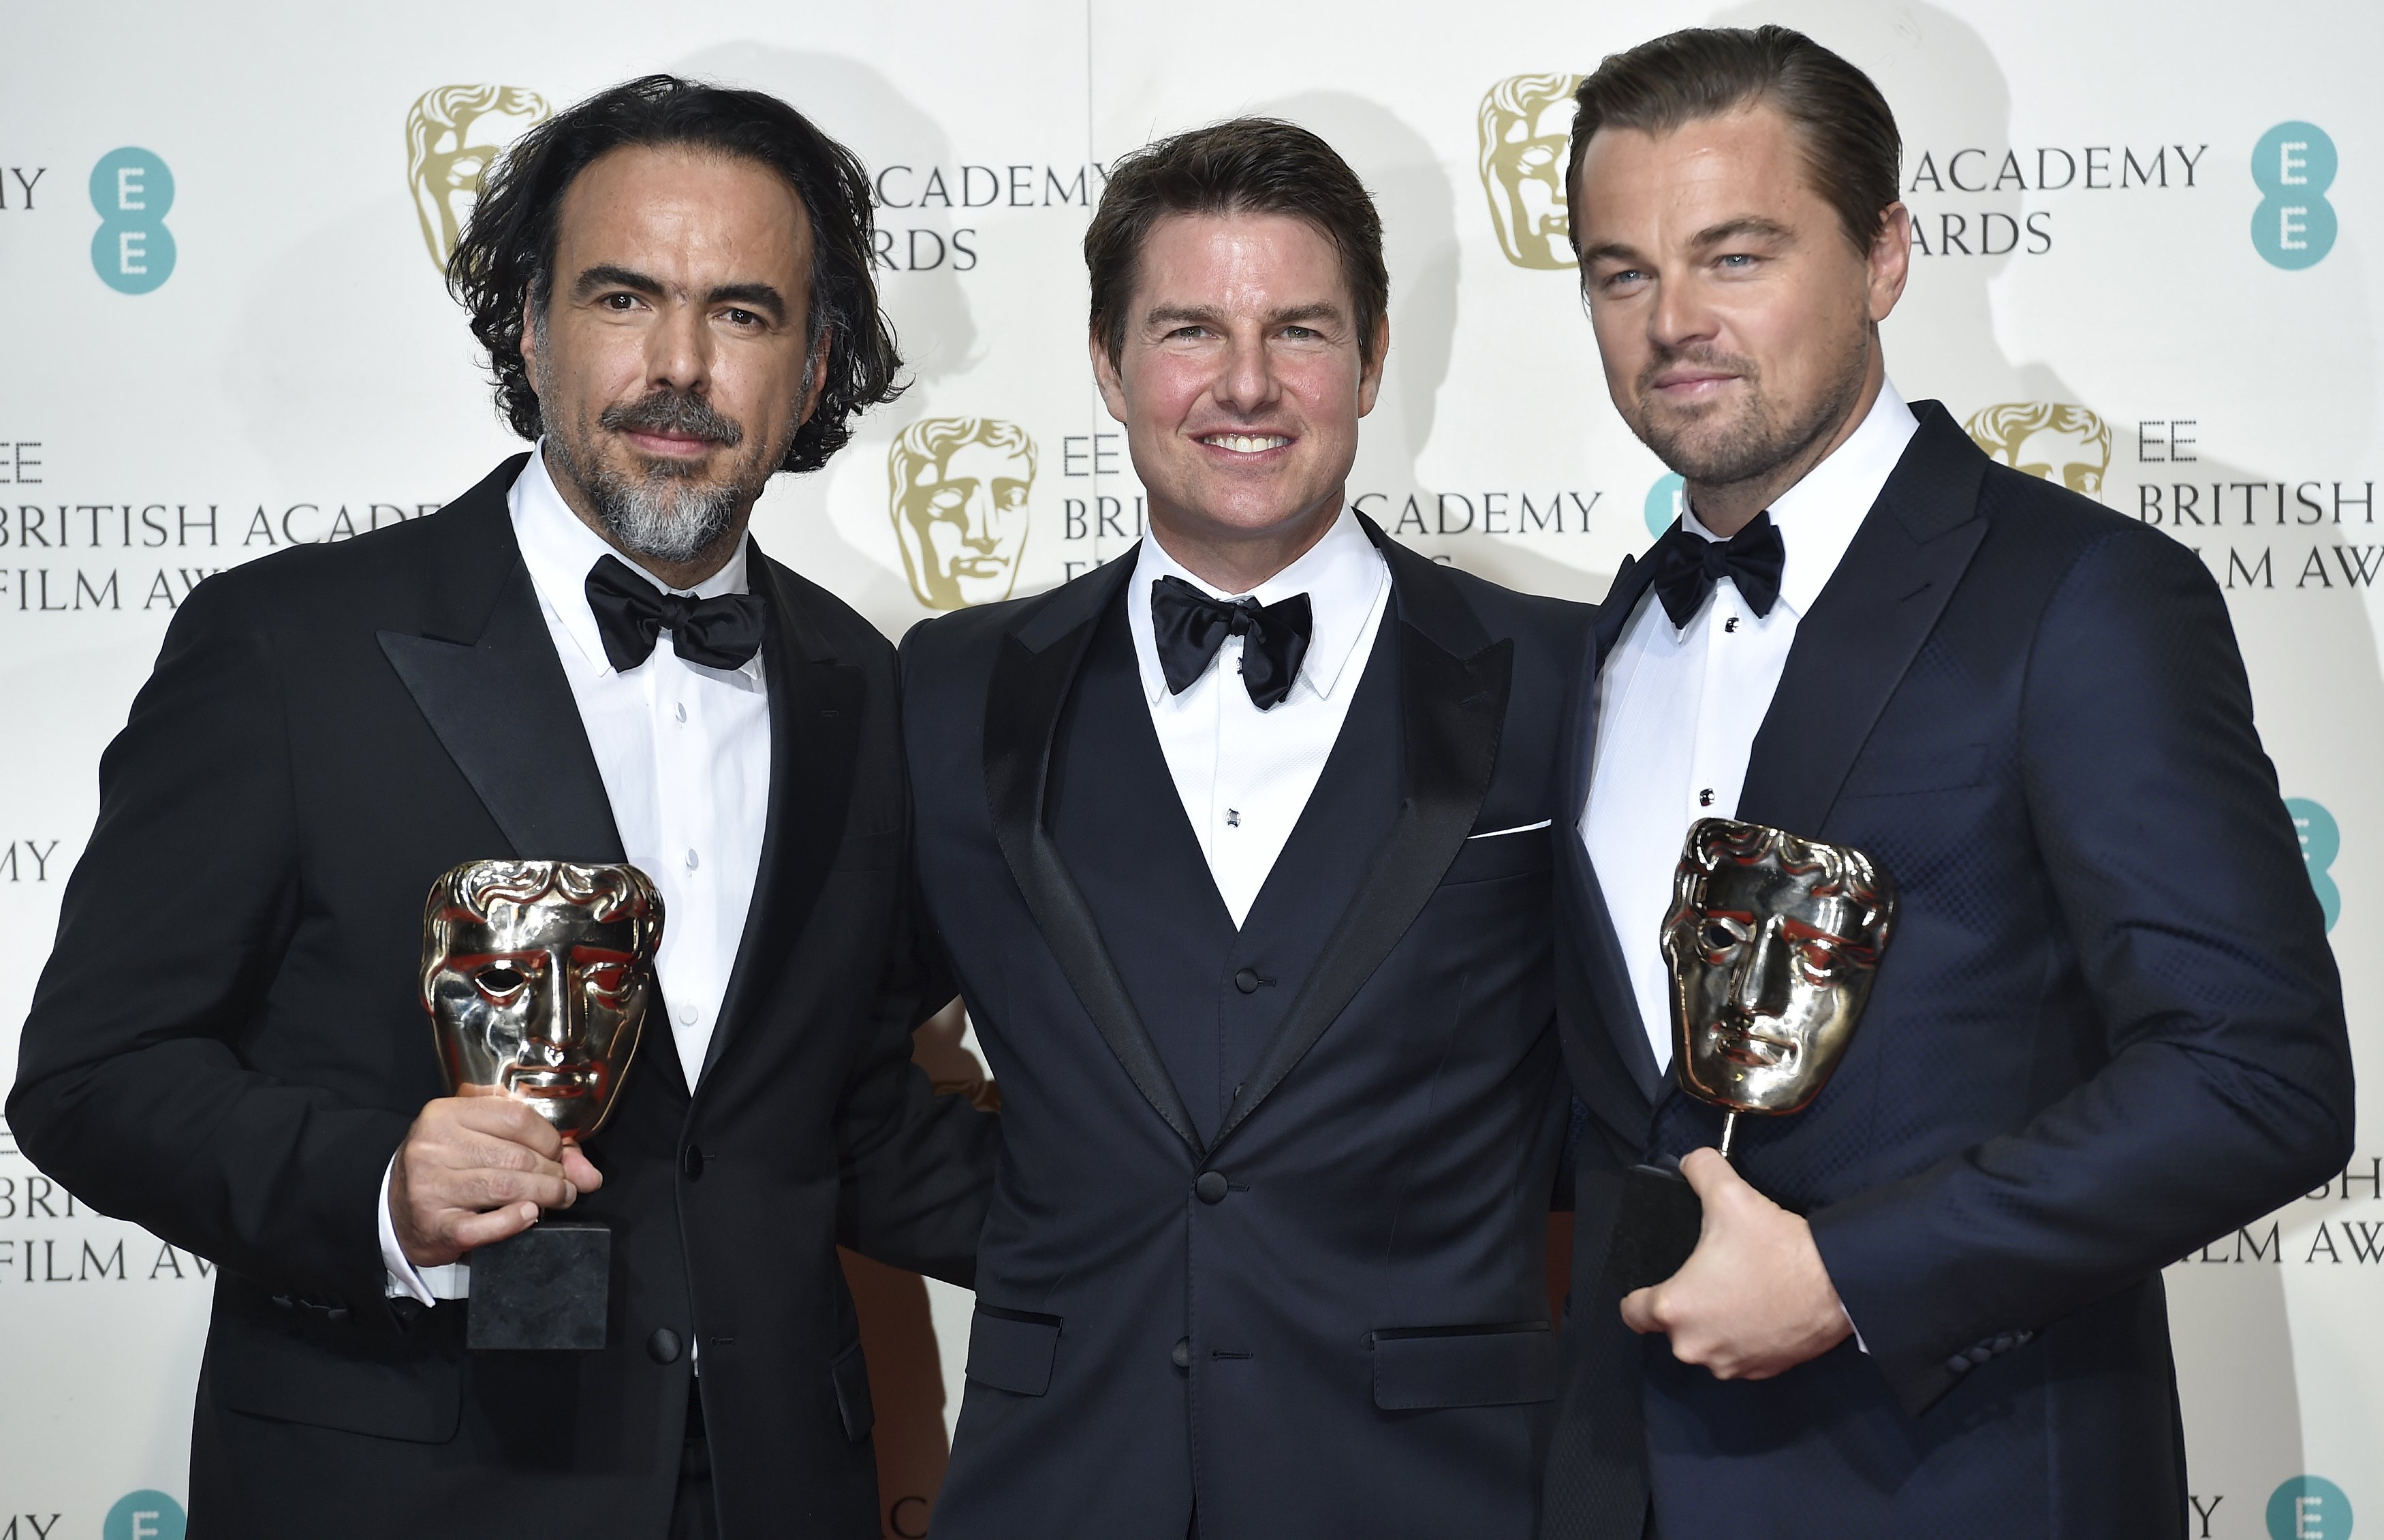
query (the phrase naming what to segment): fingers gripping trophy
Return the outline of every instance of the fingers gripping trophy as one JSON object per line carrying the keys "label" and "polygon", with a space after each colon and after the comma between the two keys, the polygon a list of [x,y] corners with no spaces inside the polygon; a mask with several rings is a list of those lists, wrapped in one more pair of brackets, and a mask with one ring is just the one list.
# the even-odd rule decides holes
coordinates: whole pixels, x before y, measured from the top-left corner
{"label": "fingers gripping trophy", "polygon": [[[1691,826],[1660,942],[1670,965],[1676,1063],[1682,1092],[1726,1112],[1719,1152],[1730,1159],[1741,1116],[1787,1116],[1817,1099],[1842,1060],[1868,1002],[1894,924],[1898,898],[1890,876],[1863,851],[1732,819],[1707,818]],[[1640,1165],[1628,1174],[1609,1258],[1608,1279],[1625,1293],[1662,1282],[1679,1271],[1695,1247],[1703,1222],[1700,1202],[1675,1166]]]}
{"label": "fingers gripping trophy", "polygon": [[[502,1095],[530,1107],[570,1144],[583,1141],[602,1127],[636,1051],[654,990],[654,963],[664,924],[664,905],[651,879],[634,865],[482,859],[457,865],[435,881],[426,904],[419,988],[451,1095]],[[607,1323],[611,1232],[602,1222],[547,1218],[528,1231],[474,1251],[466,1343],[473,1348],[602,1348]]]}

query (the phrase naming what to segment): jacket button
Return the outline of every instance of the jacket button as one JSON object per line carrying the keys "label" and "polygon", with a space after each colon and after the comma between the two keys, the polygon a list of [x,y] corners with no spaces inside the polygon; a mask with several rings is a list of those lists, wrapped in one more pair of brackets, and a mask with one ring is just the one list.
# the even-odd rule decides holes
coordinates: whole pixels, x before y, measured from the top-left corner
{"label": "jacket button", "polygon": [[1234,975],[1234,984],[1240,992],[1247,994],[1255,993],[1263,981],[1254,968],[1244,967]]}
{"label": "jacket button", "polygon": [[1228,1194],[1228,1183],[1224,1174],[1215,1171],[1208,1171],[1200,1174],[1195,1182],[1194,1190],[1198,1198],[1205,1203],[1212,1205],[1222,1202]]}
{"label": "jacket button", "polygon": [[657,1328],[651,1335],[646,1346],[650,1357],[658,1363],[668,1364],[676,1361],[681,1351],[680,1337],[669,1328]]}
{"label": "jacket button", "polygon": [[689,1181],[699,1181],[703,1175],[705,1157],[699,1146],[690,1143],[682,1153],[682,1172]]}
{"label": "jacket button", "polygon": [[1173,1365],[1180,1370],[1188,1369],[1191,1359],[1188,1336],[1178,1340],[1173,1347],[1171,1356]]}
{"label": "jacket button", "polygon": [[1950,1372],[1959,1375],[1967,1372],[1973,1366],[1967,1353],[1955,1355],[1946,1361],[1945,1367]]}

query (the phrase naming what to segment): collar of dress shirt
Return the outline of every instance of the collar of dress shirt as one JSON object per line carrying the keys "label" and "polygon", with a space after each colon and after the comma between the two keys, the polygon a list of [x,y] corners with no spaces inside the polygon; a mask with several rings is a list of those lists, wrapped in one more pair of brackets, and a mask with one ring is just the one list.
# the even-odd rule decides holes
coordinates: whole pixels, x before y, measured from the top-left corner
{"label": "collar of dress shirt", "polygon": [[[1780,592],[1780,601],[1800,616],[1809,612],[1894,469],[1918,427],[1918,419],[1892,383],[1886,381],[1863,421],[1844,442],[1771,503],[1769,513],[1782,532],[1786,557]],[[1683,527],[1710,541],[1720,539],[1699,522],[1693,512],[1683,512]]]}
{"label": "collar of dress shirt", "polygon": [[[588,668],[598,677],[612,671],[586,591],[586,578],[602,556],[622,554],[588,526],[564,501],[546,466],[541,438],[509,492],[508,503],[517,543],[536,590],[576,644]],[[691,590],[672,590],[704,598],[747,591],[749,536],[741,536],[727,564]],[[668,587],[632,558],[624,558],[633,569],[661,588]],[[749,672],[758,667],[759,654],[744,667]]]}
{"label": "collar of dress shirt", "polygon": [[[1388,577],[1387,565],[1352,511],[1346,503],[1331,528],[1307,553],[1248,594],[1266,606],[1303,591],[1310,595],[1312,630],[1298,680],[1318,696],[1329,698],[1360,640]],[[1158,657],[1149,599],[1152,586],[1160,578],[1175,576],[1213,598],[1235,599],[1190,573],[1165,552],[1154,535],[1141,540],[1136,567],[1130,583],[1129,625],[1148,700],[1154,705],[1168,694],[1165,677]]]}

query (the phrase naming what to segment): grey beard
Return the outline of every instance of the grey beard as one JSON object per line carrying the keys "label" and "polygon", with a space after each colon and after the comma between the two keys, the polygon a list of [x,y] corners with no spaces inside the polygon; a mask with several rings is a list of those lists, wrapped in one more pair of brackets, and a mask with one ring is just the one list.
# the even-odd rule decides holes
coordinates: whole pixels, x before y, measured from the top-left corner
{"label": "grey beard", "polygon": [[[599,467],[592,476],[573,463],[567,447],[558,448],[567,472],[586,491],[602,525],[624,551],[669,565],[690,562],[714,546],[734,520],[739,493],[734,487],[699,488],[669,478],[638,484]],[[560,436],[549,435],[549,446],[562,446]]]}

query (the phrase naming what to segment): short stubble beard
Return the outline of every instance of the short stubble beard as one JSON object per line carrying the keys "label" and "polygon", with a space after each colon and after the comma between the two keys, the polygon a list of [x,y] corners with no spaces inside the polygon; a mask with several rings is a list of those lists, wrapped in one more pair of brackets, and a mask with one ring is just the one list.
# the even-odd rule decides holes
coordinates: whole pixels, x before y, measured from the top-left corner
{"label": "short stubble beard", "polygon": [[[1860,397],[1870,360],[1867,328],[1856,340],[1828,388],[1794,421],[1782,422],[1764,391],[1761,371],[1753,360],[1696,346],[1659,354],[1649,363],[1636,382],[1634,431],[1661,461],[1688,483],[1711,488],[1730,487],[1771,476],[1833,434]],[[1666,427],[1647,408],[1658,375],[1679,362],[1732,371],[1744,380],[1748,393],[1745,406],[1733,420],[1716,422],[1707,415],[1690,416]]]}

